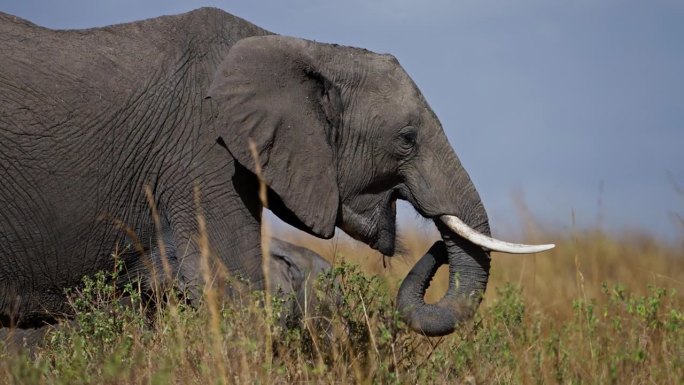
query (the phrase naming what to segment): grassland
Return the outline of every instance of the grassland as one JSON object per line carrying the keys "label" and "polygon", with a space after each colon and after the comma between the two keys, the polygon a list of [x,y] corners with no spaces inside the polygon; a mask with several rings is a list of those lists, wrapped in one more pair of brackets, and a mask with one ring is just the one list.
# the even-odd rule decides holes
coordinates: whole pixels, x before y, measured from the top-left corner
{"label": "grassland", "polygon": [[[553,240],[558,248],[544,254],[524,256],[493,255],[492,274],[484,301],[473,321],[463,325],[457,333],[444,338],[427,338],[411,332],[398,320],[393,303],[398,284],[415,259],[431,245],[434,236],[423,230],[404,231],[402,256],[384,259],[371,250],[344,238],[327,242],[292,236],[294,243],[304,244],[335,263],[334,277],[323,278],[314,294],[321,298],[321,313],[309,313],[303,326],[287,330],[277,322],[280,302],[274,299],[271,311],[265,311],[261,295],[243,292],[237,300],[225,303],[216,298],[216,292],[208,287],[206,300],[197,308],[172,299],[164,308],[150,309],[133,285],[126,289],[131,305],[122,306],[106,274],[88,281],[74,299],[79,327],[64,326],[49,336],[47,345],[33,353],[33,357],[5,353],[0,364],[0,384],[243,384],[337,383],[590,384],[684,384],[684,239],[666,244],[642,232],[607,236],[599,230],[558,234],[529,230],[528,241]],[[440,271],[427,297],[432,301],[446,290],[446,271]]]}

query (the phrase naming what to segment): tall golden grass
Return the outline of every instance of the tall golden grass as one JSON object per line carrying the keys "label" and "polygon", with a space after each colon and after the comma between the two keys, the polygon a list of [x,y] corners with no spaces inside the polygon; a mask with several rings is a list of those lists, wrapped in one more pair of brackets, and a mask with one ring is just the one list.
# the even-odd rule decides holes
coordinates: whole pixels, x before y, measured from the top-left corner
{"label": "tall golden grass", "polygon": [[[205,240],[200,235],[205,271],[204,301],[192,308],[171,296],[168,306],[157,308],[151,322],[147,305],[133,286],[126,294],[135,306],[119,306],[105,276],[92,280],[73,298],[78,326],[67,325],[48,335],[48,345],[33,352],[32,356],[1,353],[0,384],[96,384],[371,383],[656,383],[684,383],[684,239],[666,244],[647,233],[633,232],[611,236],[599,230],[580,230],[567,233],[543,233],[530,224],[526,241],[554,241],[558,246],[547,254],[516,256],[494,254],[488,289],[476,318],[449,337],[426,338],[408,330],[398,319],[392,302],[401,279],[438,236],[424,227],[402,231],[401,255],[384,258],[371,249],[342,235],[326,242],[294,232],[279,232],[277,236],[314,250],[337,266],[337,280],[324,282],[317,292],[328,311],[307,313],[301,326],[287,331],[279,327],[279,299],[245,291],[225,302]],[[446,290],[446,269],[439,271],[426,297],[433,302]]]}
{"label": "tall golden grass", "polygon": [[[573,298],[596,298],[605,282],[611,285],[619,283],[631,287],[636,293],[645,294],[648,285],[674,288],[684,293],[684,232],[680,241],[663,241],[645,232],[634,231],[617,234],[608,234],[600,230],[577,230],[569,233],[541,232],[535,224],[529,222],[526,242],[533,243],[554,242],[558,246],[550,251],[538,254],[516,255],[493,253],[489,288],[499,287],[507,283],[512,283],[521,288],[526,300],[560,316],[566,316],[568,309],[563,305]],[[401,250],[399,255],[392,257],[384,257],[379,253],[343,234],[337,235],[333,240],[322,240],[299,232],[281,231],[277,236],[315,251],[331,262],[340,258],[359,265],[364,272],[382,277],[388,282],[392,292],[396,292],[399,283],[413,265],[438,238],[438,234],[432,229],[418,227],[405,230],[400,234]],[[426,296],[428,302],[437,300],[446,291],[448,270],[444,266],[438,272]],[[484,299],[485,307],[496,295],[495,290],[488,290]]]}

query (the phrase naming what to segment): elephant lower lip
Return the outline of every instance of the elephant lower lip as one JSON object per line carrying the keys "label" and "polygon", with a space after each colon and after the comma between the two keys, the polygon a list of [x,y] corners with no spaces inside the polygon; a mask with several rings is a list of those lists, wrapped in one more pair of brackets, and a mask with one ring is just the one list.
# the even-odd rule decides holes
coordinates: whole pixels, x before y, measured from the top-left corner
{"label": "elephant lower lip", "polygon": [[376,233],[372,240],[368,243],[371,248],[378,251],[386,256],[393,256],[395,252],[396,244],[396,202],[398,198],[397,192],[393,192],[390,196],[383,209],[387,211],[383,213],[378,213],[383,220],[377,223],[377,228]]}
{"label": "elephant lower lip", "polygon": [[384,197],[384,199],[376,203],[371,210],[363,211],[360,213],[345,204],[341,205],[341,214],[336,225],[347,234],[353,238],[366,244],[373,249],[387,256],[391,256],[395,253],[396,231],[396,202],[400,196],[397,191],[392,191]]}
{"label": "elephant lower lip", "polygon": [[370,244],[371,248],[377,250],[386,256],[393,256],[395,249],[395,234],[393,229],[380,229],[377,241]]}

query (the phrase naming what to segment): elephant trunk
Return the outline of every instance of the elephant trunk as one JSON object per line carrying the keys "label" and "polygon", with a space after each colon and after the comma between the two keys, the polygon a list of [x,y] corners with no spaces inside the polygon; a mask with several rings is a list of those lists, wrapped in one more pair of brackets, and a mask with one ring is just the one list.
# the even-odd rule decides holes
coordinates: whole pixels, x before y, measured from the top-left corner
{"label": "elephant trunk", "polygon": [[[398,308],[402,318],[413,330],[428,336],[440,336],[452,333],[460,322],[471,318],[480,303],[488,281],[490,265],[489,252],[456,234],[440,220],[434,220],[442,236],[414,266],[400,287],[397,299]],[[447,292],[441,300],[434,304],[426,304],[424,300],[425,292],[438,268],[445,263],[449,263],[449,284]]]}
{"label": "elephant trunk", "polygon": [[[489,250],[516,254],[541,252],[553,248],[554,244],[530,245],[510,243],[491,238],[488,234],[488,226],[486,222],[481,225],[486,234],[471,228],[456,216],[442,215],[435,222],[443,240],[435,243],[428,251],[414,266],[405,279],[400,287],[397,299],[397,303],[402,319],[414,330],[429,336],[442,336],[453,332],[457,324],[471,317],[480,303],[488,282],[490,263]],[[449,263],[449,287],[443,298],[437,304],[425,304],[424,295],[435,273],[440,266]]]}

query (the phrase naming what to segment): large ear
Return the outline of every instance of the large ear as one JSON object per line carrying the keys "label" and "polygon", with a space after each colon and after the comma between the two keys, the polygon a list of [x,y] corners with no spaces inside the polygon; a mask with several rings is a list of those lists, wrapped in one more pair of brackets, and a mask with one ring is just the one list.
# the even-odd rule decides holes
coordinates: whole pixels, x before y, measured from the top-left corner
{"label": "large ear", "polygon": [[[294,215],[309,231],[326,239],[333,236],[339,202],[335,153],[335,140],[342,109],[339,91],[327,76],[323,75],[316,61],[317,43],[303,40],[278,36],[264,36],[240,40],[230,50],[217,70],[207,96],[215,101],[218,109],[215,130],[235,159],[253,173],[258,160],[265,183],[280,198],[279,207],[285,206],[285,210],[273,210],[280,216]],[[250,142],[254,143],[258,156],[256,161],[250,148]]]}

